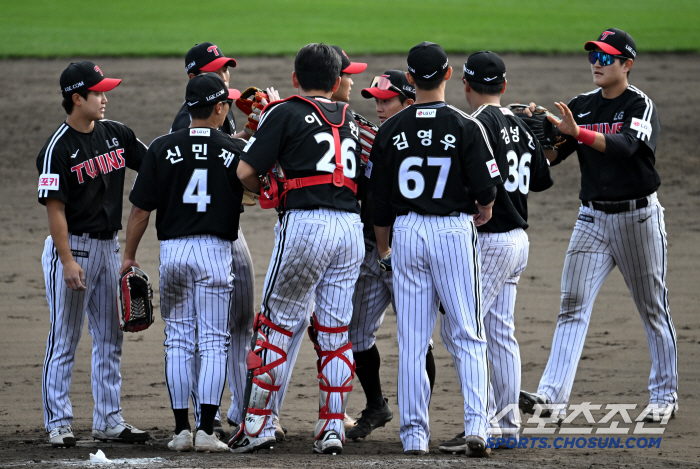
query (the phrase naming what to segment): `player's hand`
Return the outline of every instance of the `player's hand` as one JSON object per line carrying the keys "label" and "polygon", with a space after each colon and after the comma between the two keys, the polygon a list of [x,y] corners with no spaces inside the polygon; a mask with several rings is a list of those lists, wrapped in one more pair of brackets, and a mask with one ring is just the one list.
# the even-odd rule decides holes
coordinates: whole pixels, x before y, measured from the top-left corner
{"label": "player's hand", "polygon": [[78,263],[73,260],[63,266],[63,273],[66,284],[69,288],[75,291],[82,291],[86,290],[86,283],[85,276],[84,272],[82,268]]}
{"label": "player's hand", "polygon": [[275,87],[270,87],[265,90],[268,96],[268,102],[271,102],[280,100],[281,98],[278,91],[273,88]]}
{"label": "player's hand", "polygon": [[547,116],[548,120],[553,124],[563,133],[578,139],[579,131],[579,127],[575,121],[572,113],[566,104],[562,102],[556,102],[554,103],[559,110],[563,118],[560,120],[553,116]]}
{"label": "player's hand", "polygon": [[140,266],[136,260],[134,259],[124,259],[119,271],[120,275],[124,275],[122,274],[133,266],[134,267],[140,268]]}
{"label": "player's hand", "polygon": [[477,227],[486,224],[490,219],[492,215],[492,210],[493,202],[487,206],[482,206],[477,201],[476,206],[479,212],[478,214],[473,215],[474,222]]}

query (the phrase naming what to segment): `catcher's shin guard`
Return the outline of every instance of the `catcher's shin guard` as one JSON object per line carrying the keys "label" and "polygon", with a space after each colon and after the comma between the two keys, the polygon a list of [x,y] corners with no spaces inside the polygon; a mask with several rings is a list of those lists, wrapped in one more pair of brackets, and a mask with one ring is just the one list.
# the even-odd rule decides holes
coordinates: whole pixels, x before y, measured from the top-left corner
{"label": "catcher's shin guard", "polygon": [[[259,312],[255,319],[253,339],[246,361],[248,370],[246,388],[244,399],[248,406],[237,434],[230,439],[228,444],[231,446],[244,435],[255,437],[263,430],[267,421],[271,416],[272,410],[266,408],[270,400],[271,393],[279,391],[281,385],[275,385],[279,378],[274,369],[287,361],[286,349],[292,332],[284,329],[275,324]],[[268,341],[269,334],[274,331],[282,335],[285,339],[279,348]],[[277,360],[271,361],[269,352],[273,352],[280,356]],[[263,329],[267,329],[267,334]]]}
{"label": "catcher's shin guard", "polygon": [[[341,420],[339,425],[341,441],[345,443],[345,435],[343,422],[349,394],[353,389],[352,382],[354,377],[355,363],[344,354],[349,351],[352,353],[352,344],[349,342],[336,350],[330,351],[323,351],[319,345],[318,333],[338,334],[347,333],[349,326],[337,327],[326,327],[319,324],[314,313],[308,328],[308,333],[318,357],[317,364],[319,387],[319,419],[314,430],[314,438],[319,440],[327,428],[330,420]],[[329,363],[336,359],[348,366],[349,376],[344,381],[340,373],[327,377],[323,371]],[[338,412],[330,412],[330,401],[332,393],[340,393],[341,407]],[[339,380],[343,382],[334,382]]]}

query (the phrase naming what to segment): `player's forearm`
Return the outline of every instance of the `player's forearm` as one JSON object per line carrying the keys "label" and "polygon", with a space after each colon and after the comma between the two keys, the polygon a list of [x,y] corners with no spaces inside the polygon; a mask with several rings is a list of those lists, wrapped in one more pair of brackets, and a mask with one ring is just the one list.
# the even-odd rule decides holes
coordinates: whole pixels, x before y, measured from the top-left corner
{"label": "player's forearm", "polygon": [[126,237],[126,245],[124,255],[124,259],[135,260],[136,253],[139,244],[148,226],[150,212],[141,209],[132,205],[130,216],[127,224]]}
{"label": "player's forearm", "polygon": [[391,251],[390,242],[391,226],[380,226],[374,225],[374,229],[377,242],[377,246],[380,257],[384,257]]}
{"label": "player's forearm", "polygon": [[256,170],[249,164],[244,161],[240,161],[236,172],[239,179],[245,188],[254,193],[260,194],[260,179],[258,174]]}
{"label": "player's forearm", "polygon": [[555,149],[543,149],[544,154],[546,158],[549,162],[550,164],[556,160],[558,156],[558,151]]}
{"label": "player's forearm", "polygon": [[601,153],[605,153],[606,145],[605,134],[600,133],[589,130],[588,129],[578,128],[578,131],[575,136],[580,143],[586,144],[590,146]]}
{"label": "player's forearm", "polygon": [[68,231],[67,222],[65,214],[65,203],[57,199],[50,198],[46,200],[46,205],[50,232],[54,246],[55,246],[62,264],[65,265],[74,261],[71,251],[68,239]]}

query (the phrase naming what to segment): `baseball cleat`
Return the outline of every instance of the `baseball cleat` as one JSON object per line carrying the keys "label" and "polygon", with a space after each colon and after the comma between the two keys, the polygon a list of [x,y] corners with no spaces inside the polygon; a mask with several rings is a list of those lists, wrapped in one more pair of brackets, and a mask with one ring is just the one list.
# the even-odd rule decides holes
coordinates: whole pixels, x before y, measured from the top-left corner
{"label": "baseball cleat", "polygon": [[92,429],[92,435],[94,439],[104,441],[113,441],[131,443],[139,443],[147,441],[150,439],[150,435],[146,432],[142,431],[123,421],[114,427],[109,427],[105,430]]}
{"label": "baseball cleat", "polygon": [[452,439],[442,443],[439,446],[439,450],[444,453],[453,454],[466,454],[467,450],[467,444],[465,432],[463,432],[458,435]]}
{"label": "baseball cleat", "polygon": [[426,451],[422,450],[408,450],[403,452],[405,453],[403,454],[410,456],[422,456],[426,454]]}
{"label": "baseball cleat", "polygon": [[229,449],[227,444],[219,440],[218,436],[215,432],[210,435],[203,430],[198,430],[196,434],[194,448],[198,452],[224,452]]}
{"label": "baseball cleat", "polygon": [[229,448],[232,453],[251,453],[266,449],[273,449],[277,440],[274,436],[262,437],[253,437],[246,435],[244,433],[239,436],[235,433],[231,438],[228,443]]}
{"label": "baseball cleat", "polygon": [[483,438],[473,435],[471,435],[465,438],[467,446],[470,451],[468,454],[469,457],[480,458],[485,458],[490,456],[491,449],[486,447],[486,444]]}
{"label": "baseball cleat", "polygon": [[173,451],[186,452],[192,451],[194,450],[192,433],[188,430],[183,430],[178,434],[174,435],[173,439],[167,445],[169,449]]}
{"label": "baseball cleat", "polygon": [[340,436],[333,430],[323,432],[318,439],[314,441],[313,448],[313,452],[319,454],[332,454],[334,455],[342,453],[343,445]]}
{"label": "baseball cleat", "polygon": [[73,434],[72,429],[69,425],[65,425],[53,428],[49,433],[49,440],[53,448],[54,447],[71,447],[76,446],[76,439]]}
{"label": "baseball cleat", "polygon": [[[548,399],[536,393],[530,393],[521,389],[519,396],[519,409],[525,414],[529,414],[534,415],[536,407],[550,404]],[[551,416],[552,412],[548,409],[543,409],[539,417],[546,418]]]}
{"label": "baseball cleat", "polygon": [[228,433],[223,427],[221,420],[216,419],[213,423],[213,429],[214,433],[218,438],[221,441],[225,442],[227,441],[229,437]]}
{"label": "baseball cleat", "polygon": [[650,423],[659,423],[665,420],[667,421],[671,418],[674,418],[677,412],[679,407],[677,403],[661,404],[655,403],[653,404],[649,404],[645,409],[643,413],[643,422]]}
{"label": "baseball cleat", "polygon": [[274,426],[275,424],[275,438],[277,442],[279,442],[284,441],[288,431],[286,427],[281,426],[278,418],[274,416],[273,421]]}
{"label": "baseball cleat", "polygon": [[365,409],[361,412],[361,416],[356,425],[347,431],[346,436],[354,440],[367,437],[375,429],[384,426],[393,419],[393,413],[388,404],[388,400],[384,398],[383,406],[379,407],[374,407],[367,405]]}

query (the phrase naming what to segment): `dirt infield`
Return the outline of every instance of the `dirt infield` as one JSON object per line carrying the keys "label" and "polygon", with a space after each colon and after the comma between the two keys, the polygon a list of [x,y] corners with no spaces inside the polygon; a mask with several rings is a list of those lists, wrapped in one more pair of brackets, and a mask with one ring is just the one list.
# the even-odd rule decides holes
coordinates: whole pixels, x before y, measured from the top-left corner
{"label": "dirt infield", "polygon": [[[3,60],[0,78],[0,163],[2,207],[0,211],[0,295],[2,307],[0,314],[0,466],[85,465],[98,448],[127,467],[239,466],[244,467],[346,467],[353,465],[388,467],[516,466],[521,467],[700,467],[700,437],[696,420],[700,415],[700,319],[696,313],[700,295],[696,270],[699,266],[700,198],[697,116],[689,111],[700,107],[700,94],[697,90],[700,62],[697,55],[642,55],[631,72],[631,82],[649,95],[657,105],[662,127],[657,150],[657,165],[662,182],[658,197],[665,208],[668,237],[668,284],[671,309],[678,336],[680,387],[680,413],[664,427],[662,440],[658,448],[569,449],[537,448],[495,451],[489,460],[465,461],[463,457],[439,454],[438,444],[463,430],[461,396],[451,359],[435,333],[437,378],[430,411],[432,436],[429,454],[422,458],[405,458],[398,435],[396,320],[390,313],[379,333],[383,387],[396,416],[384,429],[377,430],[365,441],[346,443],[342,456],[321,457],[310,454],[318,395],[313,347],[306,341],[302,347],[280,420],[289,430],[289,438],[271,451],[248,456],[171,453],[166,447],[174,425],[163,377],[163,325],[160,317],[150,330],[125,337],[122,366],[124,418],[155,436],[152,444],[133,446],[93,442],[90,436],[93,402],[90,387],[90,337],[85,329],[78,353],[71,390],[78,447],[66,451],[50,448],[42,425],[41,374],[49,323],[40,258],[48,228],[45,209],[36,202],[36,154],[66,115],[60,105],[58,77],[69,60]],[[579,170],[574,156],[553,170],[554,188],[530,197],[530,262],[521,280],[516,308],[516,334],[521,346],[524,389],[535,390],[547,360],[559,306],[561,273],[566,249],[577,215]],[[634,420],[646,403],[650,358],[641,321],[618,270],[609,277],[598,297],[570,403],[637,404],[630,415]],[[96,61],[107,76],[123,77],[123,84],[108,94],[107,118],[127,123],[145,143],[168,131],[183,98],[186,80],[181,59],[104,59]],[[547,106],[593,88],[587,58],[583,56],[505,56],[509,80],[504,102],[534,100]],[[292,58],[242,59],[232,74],[231,85],[243,90],[250,85],[278,87],[283,97],[291,94]],[[241,223],[254,257],[258,300],[272,247],[275,212],[254,208],[242,215]],[[352,108],[375,121],[373,102],[361,98],[359,90],[386,68],[405,68],[405,57],[387,56],[352,58],[370,63],[368,71],[354,80]],[[158,275],[158,243],[152,226],[142,242],[138,258],[145,271]],[[458,76],[466,56],[450,57],[457,76],[448,83],[447,101],[468,111]],[[362,409],[364,400],[357,379],[347,412],[353,415]],[[581,417],[572,428],[589,429]],[[222,406],[227,409],[231,398],[227,389]],[[607,411],[593,411],[597,422]],[[124,225],[130,208],[125,198]],[[134,173],[128,172],[129,187]]]}

